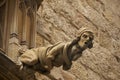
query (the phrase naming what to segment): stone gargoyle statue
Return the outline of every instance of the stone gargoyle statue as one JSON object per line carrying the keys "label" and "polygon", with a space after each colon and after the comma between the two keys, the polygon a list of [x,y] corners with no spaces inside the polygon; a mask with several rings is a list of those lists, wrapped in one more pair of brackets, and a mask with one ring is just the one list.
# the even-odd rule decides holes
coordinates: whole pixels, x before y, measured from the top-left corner
{"label": "stone gargoyle statue", "polygon": [[69,70],[71,68],[72,62],[73,61],[77,60],[82,54],[83,51],[88,48],[92,48],[93,47],[93,43],[94,35],[92,30],[88,28],[89,29],[85,28],[81,28],[83,29],[80,29],[78,33],[76,38],[70,42],[65,43],[61,42],[56,43],[56,44],[45,47],[40,47],[31,49],[24,52],[20,57],[21,58],[19,58],[23,65],[24,67],[25,65],[28,66],[32,67],[35,70],[40,72],[44,74],[45,73],[50,73],[51,69],[55,66],[55,67],[59,67],[62,66],[63,68],[63,70]]}

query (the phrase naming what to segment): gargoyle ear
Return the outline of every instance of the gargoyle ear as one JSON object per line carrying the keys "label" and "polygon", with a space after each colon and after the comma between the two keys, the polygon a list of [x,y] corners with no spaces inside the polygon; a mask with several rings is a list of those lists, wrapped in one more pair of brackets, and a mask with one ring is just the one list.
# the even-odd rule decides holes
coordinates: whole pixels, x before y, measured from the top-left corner
{"label": "gargoyle ear", "polygon": [[88,45],[88,47],[90,50],[93,46],[93,43],[92,43]]}

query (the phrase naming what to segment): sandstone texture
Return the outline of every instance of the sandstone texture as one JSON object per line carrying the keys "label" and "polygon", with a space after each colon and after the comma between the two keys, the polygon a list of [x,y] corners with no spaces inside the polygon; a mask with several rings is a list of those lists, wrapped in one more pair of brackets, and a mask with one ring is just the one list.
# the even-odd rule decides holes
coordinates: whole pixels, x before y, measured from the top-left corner
{"label": "sandstone texture", "polygon": [[[91,50],[87,49],[79,59],[75,62],[73,62],[72,68],[68,71],[64,71],[60,68],[56,68],[52,70],[51,74],[56,77],[57,80],[120,80],[120,0],[43,0],[43,1],[37,13],[37,37],[36,39],[37,43],[37,47],[40,46],[45,46],[51,44],[53,44],[59,41],[67,42],[75,38],[77,31],[82,27],[89,27],[95,31],[95,35],[94,46]],[[50,79],[44,77],[42,80],[48,80]],[[41,80],[40,78],[37,80]]]}

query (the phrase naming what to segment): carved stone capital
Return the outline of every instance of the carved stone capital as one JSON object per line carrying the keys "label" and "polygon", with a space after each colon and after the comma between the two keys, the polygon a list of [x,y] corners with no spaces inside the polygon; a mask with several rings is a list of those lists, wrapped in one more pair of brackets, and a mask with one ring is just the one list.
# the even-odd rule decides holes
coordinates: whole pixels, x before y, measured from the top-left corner
{"label": "carved stone capital", "polygon": [[12,33],[11,35],[10,33],[10,38],[15,37],[16,37],[17,39],[18,35],[17,33]]}
{"label": "carved stone capital", "polygon": [[28,8],[27,15],[31,17],[33,16],[34,10],[32,8]]}
{"label": "carved stone capital", "polygon": [[23,45],[27,45],[27,41],[21,41],[21,43],[19,44]]}
{"label": "carved stone capital", "polygon": [[26,8],[25,2],[22,0],[19,2],[19,7],[21,11],[24,11]]}

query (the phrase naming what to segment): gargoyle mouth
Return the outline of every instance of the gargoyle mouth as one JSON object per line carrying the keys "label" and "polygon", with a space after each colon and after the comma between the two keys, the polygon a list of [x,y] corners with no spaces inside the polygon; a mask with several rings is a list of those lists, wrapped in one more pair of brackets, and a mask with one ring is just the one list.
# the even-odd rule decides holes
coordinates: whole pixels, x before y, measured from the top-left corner
{"label": "gargoyle mouth", "polygon": [[88,43],[89,42],[85,42],[86,46]]}
{"label": "gargoyle mouth", "polygon": [[91,42],[90,41],[86,41],[85,44],[86,45],[90,45]]}

